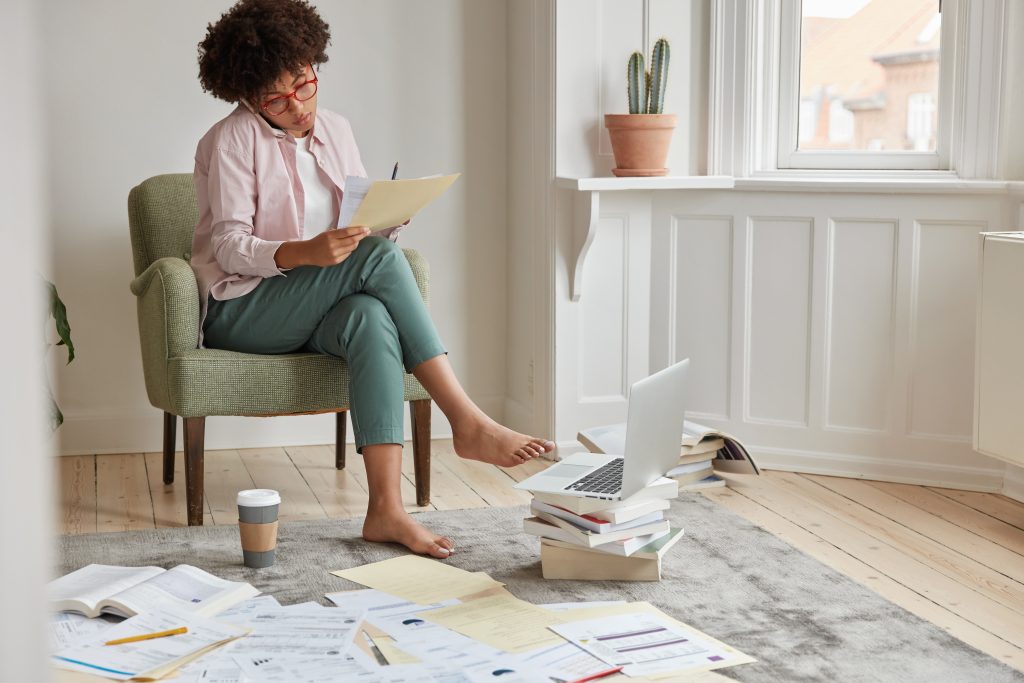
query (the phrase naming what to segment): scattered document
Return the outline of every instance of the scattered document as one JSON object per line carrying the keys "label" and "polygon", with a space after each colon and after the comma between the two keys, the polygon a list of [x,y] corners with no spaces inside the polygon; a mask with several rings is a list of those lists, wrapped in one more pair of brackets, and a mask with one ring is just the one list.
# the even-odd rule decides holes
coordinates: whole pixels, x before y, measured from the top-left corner
{"label": "scattered document", "polygon": [[304,609],[297,610],[279,609],[256,613],[246,623],[252,630],[249,636],[232,644],[228,651],[233,655],[285,656],[310,658],[321,657],[343,659],[351,646],[359,622],[365,611],[336,608]]}
{"label": "scattered document", "polygon": [[553,625],[552,630],[612,666],[624,666],[623,673],[629,676],[656,675],[660,673],[707,670],[752,661],[749,657],[679,622],[648,613],[634,613]]}
{"label": "scattered document", "polygon": [[[159,678],[213,649],[245,635],[246,629],[199,616],[178,608],[166,608],[162,610],[141,614],[57,652],[54,658],[58,667],[124,680],[139,677]],[[111,640],[175,629],[184,626],[189,630],[183,634],[109,646],[104,643]]]}
{"label": "scattered document", "polygon": [[377,683],[382,680],[378,674],[367,669],[351,656],[326,658],[303,658],[277,655],[267,656],[256,653],[244,656],[235,655],[234,659],[244,675],[244,681],[276,683],[338,683],[355,682]]}
{"label": "scattered document", "polygon": [[453,630],[495,648],[512,653],[518,653],[560,643],[561,639],[545,628],[550,625],[562,623],[561,614],[544,609],[509,595],[498,595],[421,613],[424,619]]}
{"label": "scattered document", "polygon": [[50,635],[50,651],[55,652],[68,647],[78,640],[100,633],[112,627],[121,621],[105,617],[90,618],[79,614],[70,612],[59,612],[52,615],[49,625]]}
{"label": "scattered document", "polygon": [[442,195],[461,174],[451,174],[404,180],[384,180],[372,181],[366,178],[347,176],[339,216],[339,227],[358,225],[366,226],[375,231],[401,225],[430,203]]}
{"label": "scattered document", "polygon": [[529,669],[543,672],[546,677],[568,681],[582,679],[608,671],[610,667],[606,662],[566,640],[557,645],[542,648],[517,655],[517,660]]}
{"label": "scattered document", "polygon": [[419,604],[428,605],[463,596],[503,585],[485,574],[471,573],[437,561],[414,555],[405,555],[398,557],[349,569],[333,571],[332,574]]}

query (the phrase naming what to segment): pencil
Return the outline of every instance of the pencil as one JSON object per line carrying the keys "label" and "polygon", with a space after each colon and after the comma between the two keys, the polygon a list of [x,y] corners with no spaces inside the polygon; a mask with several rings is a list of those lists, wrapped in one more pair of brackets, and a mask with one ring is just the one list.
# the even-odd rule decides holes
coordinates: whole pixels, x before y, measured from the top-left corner
{"label": "pencil", "polygon": [[107,641],[104,645],[115,645],[128,643],[176,635],[188,633],[187,627],[178,628],[164,631],[144,634]]}
{"label": "pencil", "polygon": [[391,179],[394,180],[397,178],[398,167],[398,163],[397,160],[394,166],[392,175]]}

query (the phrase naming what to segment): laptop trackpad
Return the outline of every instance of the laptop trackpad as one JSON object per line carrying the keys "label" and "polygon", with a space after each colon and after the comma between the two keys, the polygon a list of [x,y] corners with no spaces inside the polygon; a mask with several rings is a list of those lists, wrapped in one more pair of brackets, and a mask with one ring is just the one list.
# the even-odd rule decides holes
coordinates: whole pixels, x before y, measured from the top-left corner
{"label": "laptop trackpad", "polygon": [[551,479],[574,481],[594,469],[593,465],[585,465],[563,464],[551,468],[536,476]]}

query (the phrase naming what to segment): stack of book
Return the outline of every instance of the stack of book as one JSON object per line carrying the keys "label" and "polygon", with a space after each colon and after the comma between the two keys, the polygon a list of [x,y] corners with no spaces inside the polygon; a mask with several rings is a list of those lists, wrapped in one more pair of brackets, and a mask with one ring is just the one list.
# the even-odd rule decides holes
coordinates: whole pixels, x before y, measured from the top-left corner
{"label": "stack of book", "polygon": [[[716,474],[716,470],[722,472],[759,474],[759,470],[746,449],[737,439],[721,431],[690,421],[685,421],[681,443],[680,458],[676,467],[666,473],[666,477],[676,480],[680,491],[686,491],[725,486],[725,480]],[[577,438],[589,451],[599,453],[625,453],[625,423],[587,429],[578,433]]]}
{"label": "stack of book", "polygon": [[620,501],[585,498],[536,491],[530,508],[534,516],[524,519],[524,532],[541,538],[542,573],[545,579],[606,580],[661,580],[662,557],[683,536],[683,529],[671,527],[665,516],[670,500],[678,496],[678,484],[674,479],[661,478],[628,498]]}

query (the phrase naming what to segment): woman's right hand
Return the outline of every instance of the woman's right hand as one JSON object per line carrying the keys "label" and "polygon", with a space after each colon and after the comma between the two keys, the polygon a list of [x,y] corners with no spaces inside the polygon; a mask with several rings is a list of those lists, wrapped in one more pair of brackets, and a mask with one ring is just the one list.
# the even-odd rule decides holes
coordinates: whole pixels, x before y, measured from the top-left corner
{"label": "woman's right hand", "polygon": [[285,242],[280,246],[275,254],[275,261],[278,267],[286,269],[304,265],[326,267],[338,264],[346,260],[357,247],[360,241],[370,234],[370,229],[362,226],[351,226],[349,227],[325,231],[308,240]]}

